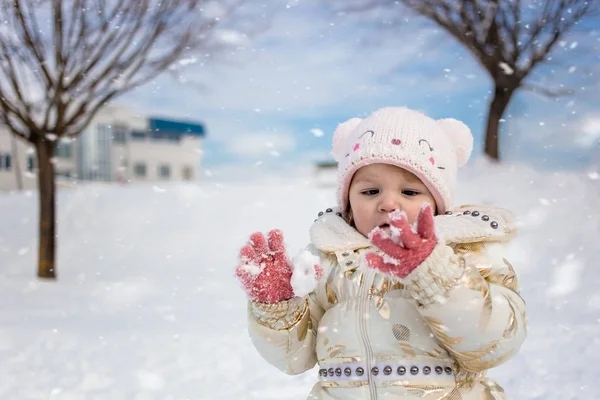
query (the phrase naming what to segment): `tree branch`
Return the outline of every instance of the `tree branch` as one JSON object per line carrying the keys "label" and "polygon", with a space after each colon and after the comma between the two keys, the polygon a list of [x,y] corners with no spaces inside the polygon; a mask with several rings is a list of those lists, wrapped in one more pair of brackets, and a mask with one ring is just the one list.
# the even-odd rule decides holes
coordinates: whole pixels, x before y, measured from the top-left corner
{"label": "tree branch", "polygon": [[13,132],[22,134],[22,136],[28,140],[32,140],[29,136],[25,136],[12,122],[11,116],[19,120],[22,125],[28,128],[30,133],[35,133],[38,131],[37,128],[31,119],[27,116],[19,112],[19,110],[15,109],[7,99],[4,93],[0,87],[0,107],[2,110],[3,119]]}
{"label": "tree branch", "polygon": [[530,83],[523,83],[521,86],[522,89],[546,96],[547,97],[555,98],[573,94],[575,90],[565,88],[557,89],[551,89],[540,86],[536,84]]}
{"label": "tree branch", "polygon": [[[79,45],[83,44],[85,48],[92,49],[89,53],[77,60],[80,68],[69,73],[73,77],[69,85],[74,88],[78,86],[82,80],[88,78],[88,75],[100,60],[108,58],[111,52],[119,53],[118,49],[122,48],[127,49],[123,45],[128,45],[130,40],[138,31],[143,21],[141,13],[146,4],[140,4],[137,2],[132,2],[123,9],[124,0],[120,0],[115,6],[111,14],[107,17],[103,17],[102,23],[98,30],[89,30],[86,17],[82,18],[79,23],[83,25],[83,31],[87,32],[85,36],[82,35]],[[126,31],[127,25],[133,21],[134,26],[130,31]],[[109,31],[112,21],[115,26]],[[136,12],[132,12],[133,10],[137,3]],[[75,64],[70,67],[75,68]]]}
{"label": "tree branch", "polygon": [[8,79],[16,98],[17,103],[12,106],[24,113],[28,113],[30,110],[30,106],[23,97],[20,88],[20,83],[16,73],[16,69],[13,60],[10,56],[10,51],[7,47],[5,42],[0,42],[0,70]]}
{"label": "tree branch", "polygon": [[[204,6],[209,0],[39,0],[1,0],[0,13],[13,34],[0,33],[0,63],[0,110],[16,130],[19,125],[35,134],[51,132],[57,135],[78,135],[105,103],[130,90],[148,82],[167,70],[187,51],[196,49],[215,50],[211,47],[216,27],[223,20],[231,20],[229,12],[240,6],[244,0],[222,0],[219,5],[220,19],[206,15]],[[50,10],[49,29],[42,31],[38,23],[47,10]],[[39,93],[41,88],[42,100],[30,101],[30,93]],[[32,84],[27,80],[32,77],[36,80]]]}
{"label": "tree branch", "polygon": [[[15,1],[14,4],[13,10],[19,22],[17,26],[22,34],[24,35],[25,43],[24,43],[27,47],[34,55],[38,65],[36,67],[40,69],[43,73],[45,86],[49,90],[52,86],[52,77],[48,69],[44,60],[44,56],[45,50],[43,45],[37,34],[38,30],[35,15],[33,15],[33,9],[30,2],[29,4],[30,16],[26,21],[26,19],[23,13],[20,1]],[[27,21],[28,20],[34,25],[33,34],[28,27]]]}

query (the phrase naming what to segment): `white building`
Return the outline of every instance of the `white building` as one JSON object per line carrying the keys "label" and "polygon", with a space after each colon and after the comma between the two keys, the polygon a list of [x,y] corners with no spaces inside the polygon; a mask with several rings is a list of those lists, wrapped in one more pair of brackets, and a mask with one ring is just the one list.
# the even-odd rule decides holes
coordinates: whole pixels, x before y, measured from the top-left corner
{"label": "white building", "polygon": [[[197,178],[200,165],[201,141],[205,134],[204,126],[198,123],[140,116],[122,107],[107,106],[97,115],[82,134],[72,139],[61,139],[57,144],[55,159],[55,169],[58,183],[68,181],[108,181],[130,182],[153,181],[190,180]],[[0,190],[14,190],[17,186],[17,173],[16,168],[20,169],[23,187],[28,189],[36,187],[36,166],[35,153],[30,145],[23,140],[14,138],[5,128],[0,127]]]}
{"label": "white building", "polygon": [[317,186],[326,187],[335,187],[337,183],[337,168],[338,164],[333,160],[327,160],[315,163],[315,182]]}
{"label": "white building", "polygon": [[28,142],[17,138],[10,134],[6,128],[0,125],[0,191],[9,190],[13,190],[19,187],[17,180],[17,173],[20,169],[19,177],[21,178],[21,186],[25,189],[34,189],[37,185],[36,177],[34,173],[36,163],[35,154]]}

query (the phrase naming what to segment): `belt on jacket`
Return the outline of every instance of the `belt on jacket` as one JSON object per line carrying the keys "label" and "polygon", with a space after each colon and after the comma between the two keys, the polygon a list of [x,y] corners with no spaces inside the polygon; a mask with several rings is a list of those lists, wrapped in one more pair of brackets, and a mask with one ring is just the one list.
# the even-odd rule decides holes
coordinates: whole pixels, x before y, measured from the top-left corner
{"label": "belt on jacket", "polygon": [[367,371],[367,365],[363,362],[333,363],[320,363],[319,378],[322,383],[330,382],[353,381],[361,381],[368,380],[369,376],[372,380],[379,381],[405,381],[422,380],[427,378],[451,382],[455,381],[454,371],[451,364],[446,362],[378,362],[372,363],[370,371]]}

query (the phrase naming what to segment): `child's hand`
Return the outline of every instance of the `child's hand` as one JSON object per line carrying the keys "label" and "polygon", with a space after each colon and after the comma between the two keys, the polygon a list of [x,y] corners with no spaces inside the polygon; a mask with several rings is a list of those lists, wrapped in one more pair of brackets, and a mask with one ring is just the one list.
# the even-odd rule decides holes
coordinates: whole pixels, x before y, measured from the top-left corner
{"label": "child's hand", "polygon": [[395,211],[390,214],[391,220],[389,230],[378,227],[372,230],[369,235],[369,240],[385,254],[383,257],[374,253],[367,253],[366,258],[369,266],[386,274],[400,278],[404,278],[408,275],[429,256],[438,242],[435,232],[433,213],[430,205],[426,205],[420,209],[415,233],[411,228],[404,212]]}
{"label": "child's hand", "polygon": [[[240,250],[240,264],[236,269],[236,274],[250,298],[259,302],[271,304],[290,299],[294,296],[294,290],[291,283],[293,272],[292,265],[286,256],[282,232],[278,230],[273,230],[268,233],[268,240],[261,232],[252,233],[248,244]],[[307,267],[299,260],[295,269],[297,273],[296,280],[302,280],[302,275],[310,275],[308,271],[304,271]],[[315,270],[313,275],[318,278],[323,273],[319,265],[309,266]]]}

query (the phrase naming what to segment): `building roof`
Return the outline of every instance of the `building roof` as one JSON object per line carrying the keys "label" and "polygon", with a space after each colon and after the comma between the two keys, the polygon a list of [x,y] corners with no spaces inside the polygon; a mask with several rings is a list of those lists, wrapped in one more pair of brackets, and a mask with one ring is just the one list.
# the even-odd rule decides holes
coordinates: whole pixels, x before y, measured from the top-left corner
{"label": "building roof", "polygon": [[322,161],[318,161],[315,163],[316,167],[321,169],[332,168],[336,168],[338,167],[338,163],[336,161],[332,160],[324,160]]}
{"label": "building roof", "polygon": [[203,124],[197,123],[163,119],[155,118],[148,118],[149,125],[149,129],[152,134],[158,133],[161,136],[177,136],[188,135],[202,137],[206,136],[206,132]]}

